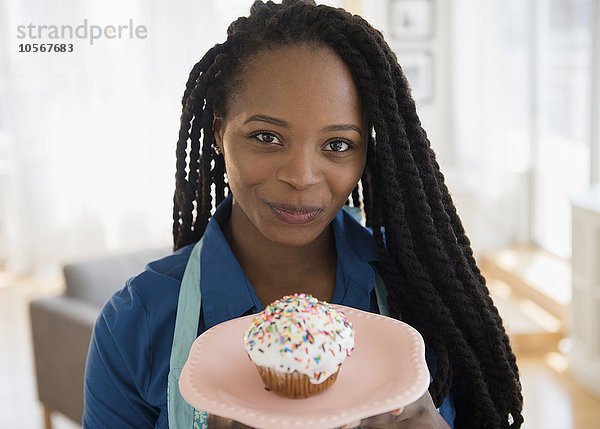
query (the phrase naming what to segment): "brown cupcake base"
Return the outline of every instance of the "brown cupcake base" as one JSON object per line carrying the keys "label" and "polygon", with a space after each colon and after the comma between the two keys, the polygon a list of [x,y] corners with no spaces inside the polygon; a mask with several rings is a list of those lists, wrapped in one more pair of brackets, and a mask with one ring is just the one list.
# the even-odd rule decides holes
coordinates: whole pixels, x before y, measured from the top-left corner
{"label": "brown cupcake base", "polygon": [[316,395],[334,384],[337,378],[340,368],[333,374],[324,381],[318,384],[311,383],[309,377],[296,371],[290,373],[278,372],[262,366],[257,366],[257,369],[265,385],[272,391],[282,396],[292,399],[301,399]]}

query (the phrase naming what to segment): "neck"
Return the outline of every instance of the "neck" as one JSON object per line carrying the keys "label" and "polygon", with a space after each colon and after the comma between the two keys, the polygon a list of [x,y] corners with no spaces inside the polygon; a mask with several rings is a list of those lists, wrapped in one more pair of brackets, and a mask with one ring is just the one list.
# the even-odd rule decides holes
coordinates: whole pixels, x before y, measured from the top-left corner
{"label": "neck", "polygon": [[[333,233],[331,224],[313,241],[303,246],[290,246],[273,242],[261,234],[239,208],[232,207],[231,217],[223,229],[224,234],[232,250],[263,305],[267,304],[285,295],[304,292],[309,293],[321,300],[331,301],[335,284],[335,277],[337,266],[337,255]],[[237,204],[234,199],[233,204]]]}

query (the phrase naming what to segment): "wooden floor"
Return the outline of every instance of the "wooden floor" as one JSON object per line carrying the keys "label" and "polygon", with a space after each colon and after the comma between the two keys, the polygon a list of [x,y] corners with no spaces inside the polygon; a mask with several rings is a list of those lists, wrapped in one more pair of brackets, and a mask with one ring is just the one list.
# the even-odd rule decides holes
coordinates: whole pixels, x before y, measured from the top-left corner
{"label": "wooden floor", "polygon": [[[514,302],[503,284],[488,277],[488,282],[510,335],[515,344],[522,381],[525,405],[524,409],[525,421],[524,428],[535,429],[591,429],[600,427],[600,400],[582,389],[569,374],[567,361],[558,350],[555,335],[535,337],[535,324],[524,313],[519,302]],[[32,353],[28,309],[28,302],[36,297],[58,293],[62,290],[61,279],[55,275],[38,278],[18,277],[0,272],[0,428],[16,429],[20,428],[43,429],[43,413],[37,399]],[[77,429],[79,425],[60,415],[52,415],[54,429]],[[552,318],[545,320],[547,330],[552,328]],[[529,308],[527,315],[532,313]]]}
{"label": "wooden floor", "polygon": [[518,361],[523,389],[524,401],[524,415],[525,421],[524,428],[541,429],[596,429],[600,427],[600,399],[583,390],[573,379],[568,372],[566,360],[560,353],[553,352],[542,355],[524,355],[518,356]]}

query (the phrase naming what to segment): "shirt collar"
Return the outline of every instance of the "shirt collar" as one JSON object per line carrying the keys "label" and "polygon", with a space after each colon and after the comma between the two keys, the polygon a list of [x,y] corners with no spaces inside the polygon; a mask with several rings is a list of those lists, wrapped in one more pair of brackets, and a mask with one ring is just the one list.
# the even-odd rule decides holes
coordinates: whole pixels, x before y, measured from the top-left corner
{"label": "shirt collar", "polygon": [[[206,227],[201,255],[201,278],[202,310],[205,330],[219,323],[248,314],[262,311],[263,307],[230,247],[222,231],[222,226],[225,225],[231,214],[231,195],[219,205]],[[338,259],[336,285],[332,302],[369,311],[370,296],[374,283],[374,274],[369,262],[377,261],[378,257],[371,234],[345,210],[341,210],[332,221]]]}

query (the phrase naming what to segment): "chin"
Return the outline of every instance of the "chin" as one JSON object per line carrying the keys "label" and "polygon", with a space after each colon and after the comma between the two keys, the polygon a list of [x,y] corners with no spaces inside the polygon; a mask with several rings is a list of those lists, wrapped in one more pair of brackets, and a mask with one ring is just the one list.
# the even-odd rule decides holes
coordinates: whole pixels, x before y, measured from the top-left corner
{"label": "chin", "polygon": [[272,242],[280,245],[292,247],[302,247],[310,244],[318,238],[323,231],[322,229],[315,231],[312,227],[310,231],[291,231],[290,228],[278,228],[278,230],[266,231],[262,234]]}

